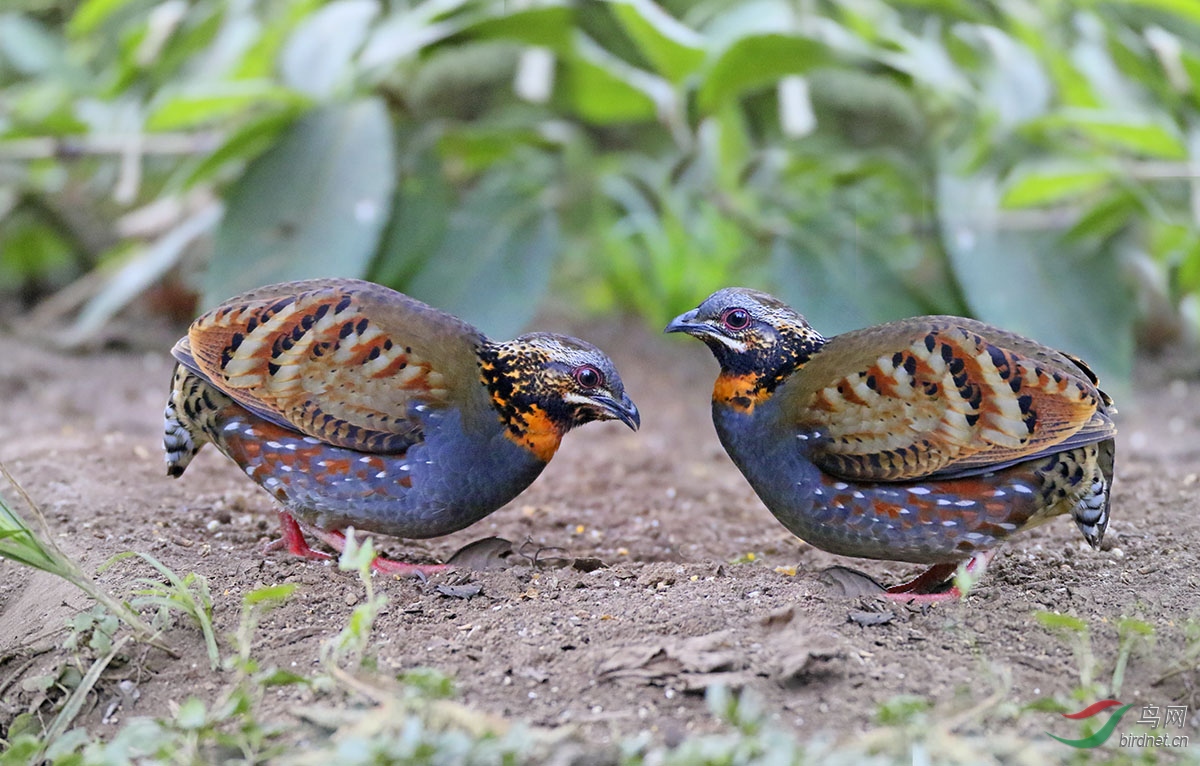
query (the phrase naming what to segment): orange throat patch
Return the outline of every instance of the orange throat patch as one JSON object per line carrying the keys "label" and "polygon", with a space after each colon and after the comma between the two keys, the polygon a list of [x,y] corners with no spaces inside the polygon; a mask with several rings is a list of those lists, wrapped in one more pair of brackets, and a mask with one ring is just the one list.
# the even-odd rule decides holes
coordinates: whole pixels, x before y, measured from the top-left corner
{"label": "orange throat patch", "polygon": [[761,378],[753,372],[739,375],[723,372],[716,379],[712,395],[713,401],[746,413],[752,412],[756,406],[767,398],[769,394],[761,384]]}
{"label": "orange throat patch", "polygon": [[511,423],[504,433],[512,441],[528,450],[538,459],[543,462],[549,462],[556,452],[562,440],[564,433],[550,418],[542,408],[535,405],[526,413],[522,413],[517,416],[518,422]]}

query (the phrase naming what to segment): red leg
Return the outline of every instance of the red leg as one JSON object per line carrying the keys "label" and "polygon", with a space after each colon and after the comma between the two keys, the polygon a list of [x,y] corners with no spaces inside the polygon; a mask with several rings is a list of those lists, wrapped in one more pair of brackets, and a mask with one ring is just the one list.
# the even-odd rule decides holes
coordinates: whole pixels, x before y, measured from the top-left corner
{"label": "red leg", "polygon": [[396,561],[378,554],[372,563],[372,568],[384,574],[423,578],[429,574],[449,570],[449,566],[445,564],[414,564]]}
{"label": "red leg", "polygon": [[[328,560],[333,558],[330,554],[312,549],[309,545],[299,524],[292,515],[284,511],[278,511],[283,537],[266,545],[265,550],[270,551],[284,549],[294,556],[315,560]],[[412,564],[396,561],[377,554],[372,564],[372,568],[384,574],[420,577],[449,569],[445,564]],[[345,535],[339,531],[329,531],[313,528],[310,532],[340,554],[345,549]]]}
{"label": "red leg", "polygon": [[[889,588],[881,595],[885,598],[901,602],[934,603],[961,599],[962,595],[957,586],[951,585],[947,590],[935,591],[957,572],[958,564],[935,564],[911,581]],[[992,550],[975,554],[966,564],[966,571],[979,578],[983,575],[994,553]]]}
{"label": "red leg", "polygon": [[915,601],[921,603],[929,603],[959,599],[961,595],[955,586],[951,586],[949,590],[936,593],[935,589],[942,585],[957,571],[957,564],[936,564],[912,580],[886,589],[882,596],[887,599],[905,602]]}
{"label": "red leg", "polygon": [[[447,570],[449,566],[442,564],[412,564],[393,560],[378,554],[372,562],[372,568],[376,571],[386,574],[393,575],[421,577],[433,573]],[[314,529],[312,533],[340,554],[345,549],[345,535],[339,531],[329,531]]]}
{"label": "red leg", "polygon": [[266,551],[286,549],[288,553],[298,557],[316,560],[327,560],[332,558],[329,554],[312,549],[308,544],[303,532],[294,517],[285,511],[278,511],[282,532],[282,537],[269,543],[265,547]]}

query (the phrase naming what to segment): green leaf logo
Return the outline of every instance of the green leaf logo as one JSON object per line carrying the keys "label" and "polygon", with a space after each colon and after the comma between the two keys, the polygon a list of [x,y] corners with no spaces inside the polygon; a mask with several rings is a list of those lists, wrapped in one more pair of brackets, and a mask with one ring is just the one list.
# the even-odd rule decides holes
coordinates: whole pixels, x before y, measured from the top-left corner
{"label": "green leaf logo", "polygon": [[[1095,748],[1105,743],[1110,737],[1123,716],[1133,704],[1125,704],[1117,709],[1103,726],[1093,734],[1085,738],[1075,740],[1062,738],[1048,732],[1045,732],[1057,741],[1075,748],[1084,749]],[[1122,704],[1117,700],[1110,699],[1097,702],[1076,713],[1063,714],[1063,717],[1075,720],[1080,720],[1091,717],[1105,710]]]}

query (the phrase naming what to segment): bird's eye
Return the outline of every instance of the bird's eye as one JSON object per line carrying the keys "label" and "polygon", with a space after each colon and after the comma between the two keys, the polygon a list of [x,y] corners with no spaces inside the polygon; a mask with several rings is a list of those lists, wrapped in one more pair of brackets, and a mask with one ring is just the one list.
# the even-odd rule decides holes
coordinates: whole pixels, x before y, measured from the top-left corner
{"label": "bird's eye", "polygon": [[590,365],[584,365],[574,370],[574,377],[577,383],[582,387],[586,389],[593,389],[602,385],[604,381],[604,375],[597,369]]}
{"label": "bird's eye", "polygon": [[730,308],[723,313],[721,318],[723,323],[728,329],[736,331],[745,329],[749,326],[751,319],[749,312],[741,308]]}

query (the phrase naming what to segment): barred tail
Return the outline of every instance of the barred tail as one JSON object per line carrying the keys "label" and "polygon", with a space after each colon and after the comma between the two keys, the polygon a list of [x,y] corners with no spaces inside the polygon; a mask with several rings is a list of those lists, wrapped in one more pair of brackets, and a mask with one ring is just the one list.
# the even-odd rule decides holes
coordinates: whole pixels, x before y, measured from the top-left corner
{"label": "barred tail", "polygon": [[202,404],[207,401],[203,396],[203,388],[206,384],[181,365],[176,365],[171,393],[164,411],[164,446],[168,476],[180,477],[196,454],[210,440],[205,434],[201,420],[204,415]]}
{"label": "barred tail", "polygon": [[1115,449],[1114,440],[1110,439],[1096,445],[1097,453],[1089,491],[1079,501],[1072,510],[1072,515],[1078,527],[1089,544],[1094,548],[1099,548],[1103,540],[1109,521],[1110,493],[1114,465]]}

